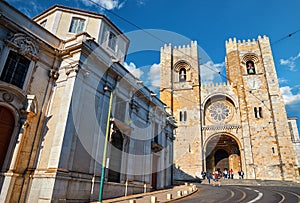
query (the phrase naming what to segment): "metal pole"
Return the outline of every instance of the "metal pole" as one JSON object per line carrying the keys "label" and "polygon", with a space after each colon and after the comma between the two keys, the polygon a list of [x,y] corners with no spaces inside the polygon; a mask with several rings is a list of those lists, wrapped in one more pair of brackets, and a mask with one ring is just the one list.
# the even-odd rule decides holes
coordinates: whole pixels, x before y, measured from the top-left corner
{"label": "metal pole", "polygon": [[201,78],[200,57],[198,63],[199,63],[198,68],[198,76],[199,92],[199,109],[200,107],[199,112],[200,110],[199,114],[199,118],[200,122],[199,121],[200,127],[200,133],[201,147],[201,151],[202,167],[202,171],[206,171],[204,167],[205,163],[204,162],[205,156],[204,151],[205,153],[204,146],[203,133],[202,126],[203,128],[202,118],[203,120],[202,112],[203,114],[202,109],[202,100],[201,102],[202,97],[202,93],[201,84],[202,86]]}
{"label": "metal pole", "polygon": [[98,202],[102,202],[103,193],[104,181],[105,176],[106,160],[107,148],[108,142],[108,138],[110,126],[110,117],[112,105],[112,97],[113,95],[111,90],[110,92],[110,99],[108,113],[107,119],[106,132],[104,146],[103,155],[102,166],[101,175],[100,184],[99,197]]}

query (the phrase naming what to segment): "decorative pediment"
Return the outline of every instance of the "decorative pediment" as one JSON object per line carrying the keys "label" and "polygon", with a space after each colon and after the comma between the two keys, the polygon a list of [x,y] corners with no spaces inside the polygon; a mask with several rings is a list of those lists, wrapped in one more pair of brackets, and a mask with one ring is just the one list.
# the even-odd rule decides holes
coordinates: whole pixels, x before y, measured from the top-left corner
{"label": "decorative pediment", "polygon": [[17,48],[19,53],[23,55],[29,54],[34,56],[37,57],[37,55],[39,48],[38,46],[33,39],[22,33],[16,33],[10,38],[9,38],[8,42],[12,43],[12,45],[13,45]]}

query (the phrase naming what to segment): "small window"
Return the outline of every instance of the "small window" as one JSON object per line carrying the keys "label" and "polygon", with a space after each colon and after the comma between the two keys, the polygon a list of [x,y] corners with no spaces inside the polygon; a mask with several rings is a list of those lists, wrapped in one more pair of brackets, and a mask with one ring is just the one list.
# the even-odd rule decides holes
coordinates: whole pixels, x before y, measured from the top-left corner
{"label": "small window", "polygon": [[47,21],[48,20],[45,20],[41,22],[40,25],[45,28]]}
{"label": "small window", "polygon": [[10,51],[7,59],[5,65],[1,74],[0,80],[1,80],[14,85],[20,88],[22,88],[24,84],[29,67],[31,61],[25,57],[24,56],[12,51]]}
{"label": "small window", "polygon": [[108,47],[110,47],[114,52],[116,48],[116,39],[117,39],[115,34],[112,32],[110,32],[109,35],[108,43]]}
{"label": "small window", "polygon": [[255,69],[254,62],[252,61],[247,61],[246,63],[247,73],[250,74],[255,74]]}
{"label": "small window", "polygon": [[254,108],[254,112],[255,118],[262,118],[262,107],[257,107],[259,108],[255,107]]}
{"label": "small window", "polygon": [[72,20],[71,25],[69,31],[69,32],[74,33],[78,33],[82,32],[84,27],[85,21],[84,19],[76,18],[73,17]]}
{"label": "small window", "polygon": [[275,154],[275,150],[273,146],[272,149],[272,153]]}
{"label": "small window", "polygon": [[186,69],[185,68],[181,68],[179,72],[179,82],[185,82],[186,80]]}
{"label": "small window", "polygon": [[187,121],[187,112],[185,111],[182,112],[181,110],[179,113],[179,121]]}

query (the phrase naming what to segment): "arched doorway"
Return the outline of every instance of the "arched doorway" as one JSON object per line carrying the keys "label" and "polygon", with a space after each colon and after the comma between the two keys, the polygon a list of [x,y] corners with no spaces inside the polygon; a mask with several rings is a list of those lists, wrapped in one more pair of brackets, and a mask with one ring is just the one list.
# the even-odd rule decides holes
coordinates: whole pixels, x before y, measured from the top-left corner
{"label": "arched doorway", "polygon": [[2,106],[0,106],[0,170],[2,170],[5,159],[12,135],[14,128],[15,122],[14,117],[10,110]]}
{"label": "arched doorway", "polygon": [[206,171],[211,172],[215,171],[215,170],[219,169],[222,171],[225,169],[234,169],[232,170],[236,172],[240,170],[241,170],[241,160],[239,146],[236,140],[232,137],[226,134],[217,134],[208,140],[205,148],[206,162]]}

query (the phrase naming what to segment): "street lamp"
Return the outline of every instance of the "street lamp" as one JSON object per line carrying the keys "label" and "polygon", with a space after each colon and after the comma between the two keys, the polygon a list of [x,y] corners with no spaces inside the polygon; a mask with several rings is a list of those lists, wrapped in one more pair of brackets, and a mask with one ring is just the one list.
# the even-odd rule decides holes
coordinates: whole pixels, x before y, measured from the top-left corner
{"label": "street lamp", "polygon": [[105,86],[104,89],[104,91],[110,91],[110,99],[108,112],[107,117],[107,121],[106,130],[104,146],[103,153],[102,166],[101,173],[100,186],[98,202],[102,202],[103,193],[104,183],[105,174],[106,162],[107,147],[108,143],[108,138],[110,126],[110,117],[112,106],[112,101],[113,95],[112,91],[109,87]]}

